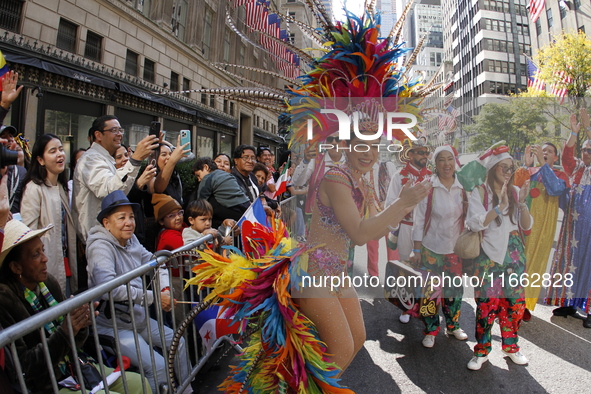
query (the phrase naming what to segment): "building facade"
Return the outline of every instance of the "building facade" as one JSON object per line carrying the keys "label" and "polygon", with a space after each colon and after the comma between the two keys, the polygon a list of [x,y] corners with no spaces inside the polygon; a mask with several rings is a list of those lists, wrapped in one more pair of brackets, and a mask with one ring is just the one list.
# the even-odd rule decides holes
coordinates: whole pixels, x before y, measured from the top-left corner
{"label": "building facade", "polygon": [[[25,87],[5,123],[14,125],[33,142],[37,136],[50,132],[59,135],[68,151],[90,146],[86,135],[93,119],[104,114],[116,114],[125,130],[124,142],[133,146],[147,134],[151,121],[161,121],[167,140],[175,143],[180,130],[191,130],[193,151],[198,156],[211,156],[219,152],[230,153],[237,144],[246,143],[276,147],[282,142],[277,133],[277,114],[218,96],[194,92],[190,90],[242,86],[251,86],[251,80],[271,85],[278,84],[274,77],[231,66],[235,64],[279,72],[267,54],[236,34],[226,16],[229,11],[238,29],[249,34],[245,24],[245,7],[231,8],[226,1],[212,0],[199,1],[177,0],[26,0],[1,0],[0,5],[0,47],[11,68],[19,72],[21,82]],[[217,68],[229,69],[235,76],[228,75]],[[258,37],[251,33],[248,37],[256,41]],[[284,4],[270,3],[276,9]]]}

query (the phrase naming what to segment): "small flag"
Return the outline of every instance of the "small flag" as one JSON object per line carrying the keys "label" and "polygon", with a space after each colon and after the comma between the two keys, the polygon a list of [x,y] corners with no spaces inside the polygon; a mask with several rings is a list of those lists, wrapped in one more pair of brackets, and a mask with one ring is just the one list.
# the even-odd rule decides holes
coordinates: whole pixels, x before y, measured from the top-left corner
{"label": "small flag", "polygon": [[194,322],[206,347],[208,354],[211,349],[213,344],[217,339],[230,334],[234,334],[239,332],[240,322],[232,323],[232,318],[227,315],[227,309],[223,313],[218,305],[214,305],[199,313],[195,318]]}
{"label": "small flag", "polygon": [[258,223],[266,227],[267,220],[267,216],[263,206],[260,198],[256,198],[255,200],[245,212],[242,217],[236,225],[241,226],[244,221],[248,221],[252,223]]}
{"label": "small flag", "polygon": [[448,106],[447,110],[451,115],[451,116],[455,118],[456,117],[460,115],[459,111],[457,109],[450,105],[451,106]]}
{"label": "small flag", "polygon": [[2,91],[2,86],[1,81],[2,83],[5,74],[8,73],[9,69],[8,65],[4,56],[0,50],[0,91]]}
{"label": "small flag", "polygon": [[276,183],[276,189],[275,193],[273,197],[275,199],[287,190],[288,176],[288,172],[290,165],[289,159],[285,164],[282,172]]}

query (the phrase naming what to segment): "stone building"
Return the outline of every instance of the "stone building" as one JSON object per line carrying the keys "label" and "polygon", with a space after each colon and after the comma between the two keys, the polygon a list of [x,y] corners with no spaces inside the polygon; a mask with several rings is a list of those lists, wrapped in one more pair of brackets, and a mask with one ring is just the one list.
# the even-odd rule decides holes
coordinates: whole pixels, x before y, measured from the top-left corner
{"label": "stone building", "polygon": [[[230,2],[217,0],[192,1],[176,0],[0,0],[0,47],[11,68],[19,72],[25,89],[13,107],[6,124],[12,124],[23,131],[32,144],[37,136],[50,132],[59,135],[68,151],[88,146],[87,133],[93,119],[104,114],[116,114],[125,129],[124,142],[133,146],[148,133],[150,122],[160,120],[167,139],[175,144],[179,130],[191,130],[193,150],[197,156],[210,156],[220,152],[230,153],[240,143],[277,147],[282,141],[277,134],[277,114],[219,96],[193,92],[173,93],[187,90],[224,87],[251,86],[253,80],[277,86],[274,77],[227,65],[236,64],[279,72],[267,53],[250,45],[246,39],[236,34],[226,17],[227,11],[245,36],[255,41],[259,38],[245,27],[245,6],[233,9]],[[274,10],[290,0],[279,0],[269,3]],[[236,74],[231,76],[215,68],[212,62]]]}

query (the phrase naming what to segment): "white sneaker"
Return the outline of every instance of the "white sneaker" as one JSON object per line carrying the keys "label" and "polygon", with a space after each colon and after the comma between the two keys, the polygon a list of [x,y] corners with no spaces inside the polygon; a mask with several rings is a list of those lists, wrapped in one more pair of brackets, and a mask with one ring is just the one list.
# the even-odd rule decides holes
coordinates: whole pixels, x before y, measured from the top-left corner
{"label": "white sneaker", "polygon": [[462,341],[467,340],[468,336],[461,328],[458,328],[458,329],[451,331],[447,331],[447,335],[449,336],[453,336],[458,340]]}
{"label": "white sneaker", "polygon": [[482,365],[488,360],[488,356],[479,357],[475,356],[467,363],[467,368],[471,370],[480,370]]}
{"label": "white sneaker", "polygon": [[434,346],[435,340],[435,336],[433,335],[425,335],[422,341],[422,345],[426,348],[431,348]]}
{"label": "white sneaker", "polygon": [[503,353],[511,359],[515,364],[519,365],[523,365],[528,364],[529,361],[526,356],[523,355],[520,351],[512,353],[507,352],[503,350]]}
{"label": "white sneaker", "polygon": [[411,315],[407,314],[404,313],[399,316],[399,321],[404,324],[407,324],[410,320]]}

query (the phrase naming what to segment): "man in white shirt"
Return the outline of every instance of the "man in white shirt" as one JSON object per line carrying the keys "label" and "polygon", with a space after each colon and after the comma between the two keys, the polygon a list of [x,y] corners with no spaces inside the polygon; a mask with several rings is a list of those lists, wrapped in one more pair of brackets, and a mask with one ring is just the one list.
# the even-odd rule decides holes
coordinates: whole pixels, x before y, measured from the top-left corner
{"label": "man in white shirt", "polygon": [[[406,164],[392,179],[389,186],[384,206],[387,207],[396,201],[404,185],[409,182],[413,184],[429,178],[431,173],[427,166],[430,149],[421,139],[416,141],[405,142],[404,148],[400,153],[400,161]],[[401,261],[408,261],[413,250],[412,230],[413,224],[413,212],[411,212],[399,223],[397,248],[399,255]],[[410,315],[404,313],[400,315],[400,321],[407,324],[410,319]]]}
{"label": "man in white shirt", "polygon": [[75,168],[73,181],[73,215],[78,218],[77,225],[77,232],[85,244],[89,229],[98,224],[97,216],[101,209],[101,202],[108,194],[116,190],[121,190],[126,194],[131,190],[140,169],[141,161],[147,158],[158,145],[158,136],[149,135],[138,143],[135,151],[128,162],[122,167],[116,170],[113,155],[121,145],[124,132],[117,118],[112,115],[105,115],[96,119],[89,130],[89,136],[93,141],[92,146],[82,155]]}

